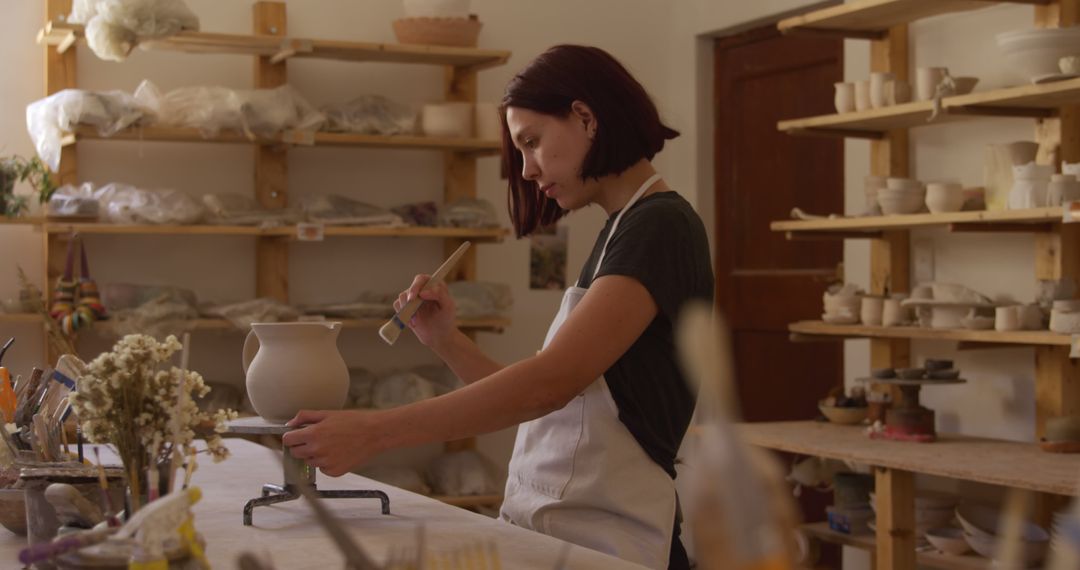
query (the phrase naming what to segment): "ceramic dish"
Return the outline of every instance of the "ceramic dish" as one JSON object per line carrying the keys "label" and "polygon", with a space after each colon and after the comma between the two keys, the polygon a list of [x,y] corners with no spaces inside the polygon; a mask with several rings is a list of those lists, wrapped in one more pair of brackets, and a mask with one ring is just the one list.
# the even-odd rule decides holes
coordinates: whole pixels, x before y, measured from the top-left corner
{"label": "ceramic dish", "polygon": [[952,527],[941,527],[928,530],[925,535],[926,540],[935,548],[944,554],[955,556],[962,555],[972,550],[965,538],[963,529]]}
{"label": "ceramic dish", "polygon": [[866,420],[868,413],[868,407],[830,407],[819,403],[819,409],[824,416],[832,423],[843,425],[853,425],[862,423]]}

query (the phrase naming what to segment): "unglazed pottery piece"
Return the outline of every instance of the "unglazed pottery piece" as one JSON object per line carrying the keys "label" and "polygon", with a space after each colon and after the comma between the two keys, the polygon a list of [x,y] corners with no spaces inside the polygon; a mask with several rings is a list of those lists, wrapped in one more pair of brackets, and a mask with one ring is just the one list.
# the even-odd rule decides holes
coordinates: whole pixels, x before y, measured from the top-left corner
{"label": "unglazed pottery piece", "polygon": [[348,369],[338,350],[336,342],[341,326],[341,322],[295,322],[291,323],[254,323],[244,345],[243,358],[248,395],[256,412],[268,421],[283,422],[290,420],[301,410],[322,410],[343,408],[347,398],[349,385]]}

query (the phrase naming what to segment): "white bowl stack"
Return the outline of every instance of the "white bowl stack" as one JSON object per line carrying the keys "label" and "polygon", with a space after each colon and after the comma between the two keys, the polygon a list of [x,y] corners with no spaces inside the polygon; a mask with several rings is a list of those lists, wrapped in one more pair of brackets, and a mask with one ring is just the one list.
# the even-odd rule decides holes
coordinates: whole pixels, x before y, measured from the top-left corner
{"label": "white bowl stack", "polygon": [[[956,509],[956,516],[964,530],[964,538],[975,551],[982,556],[996,560],[998,555],[999,543],[998,530],[1000,513],[992,508],[976,505],[964,505]],[[1027,521],[1023,521],[1022,534],[1022,543],[1023,561],[1026,566],[1036,565],[1044,559],[1050,543],[1050,535],[1042,528]]]}
{"label": "white bowl stack", "polygon": [[849,284],[834,290],[826,291],[823,295],[823,311],[822,320],[830,324],[859,324],[862,299],[861,291],[854,286]]}
{"label": "white bowl stack", "polygon": [[[955,496],[937,493],[923,492],[915,497],[915,531],[916,539],[922,541],[929,530],[946,526],[953,520],[958,500]],[[876,493],[870,493],[870,506],[876,511]]]}
{"label": "white bowl stack", "polygon": [[1080,55],[1080,27],[1025,29],[1001,33],[996,36],[996,42],[1000,51],[1017,76],[1029,80],[1034,83],[1060,75],[1059,61],[1064,57]]}
{"label": "white bowl stack", "polygon": [[891,177],[886,179],[886,188],[879,189],[877,193],[878,203],[884,215],[914,214],[923,210],[926,198],[926,190],[924,185],[917,180],[912,179]]}

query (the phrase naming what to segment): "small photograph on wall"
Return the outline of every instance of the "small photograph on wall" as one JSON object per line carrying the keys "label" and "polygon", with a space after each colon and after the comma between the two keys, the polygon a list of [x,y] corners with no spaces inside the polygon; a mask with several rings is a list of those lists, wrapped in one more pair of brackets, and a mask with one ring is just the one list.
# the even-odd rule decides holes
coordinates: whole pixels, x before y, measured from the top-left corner
{"label": "small photograph on wall", "polygon": [[547,289],[562,290],[566,288],[568,237],[568,227],[558,224],[552,224],[533,233],[530,239],[530,289]]}

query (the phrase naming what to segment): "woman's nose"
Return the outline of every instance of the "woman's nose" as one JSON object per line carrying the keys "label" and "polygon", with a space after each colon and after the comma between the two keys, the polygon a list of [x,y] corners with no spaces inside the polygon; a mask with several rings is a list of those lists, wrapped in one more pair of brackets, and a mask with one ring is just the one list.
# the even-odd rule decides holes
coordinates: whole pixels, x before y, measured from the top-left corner
{"label": "woman's nose", "polygon": [[535,180],[539,177],[540,171],[535,162],[527,158],[523,159],[522,178],[529,181]]}

